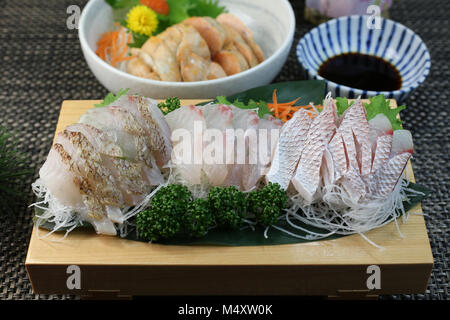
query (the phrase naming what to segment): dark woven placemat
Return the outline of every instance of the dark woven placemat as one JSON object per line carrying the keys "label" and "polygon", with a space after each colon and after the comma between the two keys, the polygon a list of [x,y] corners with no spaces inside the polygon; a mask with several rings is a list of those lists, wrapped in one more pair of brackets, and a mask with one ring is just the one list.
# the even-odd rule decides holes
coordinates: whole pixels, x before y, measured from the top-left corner
{"label": "dark woven placemat", "polygon": [[[19,133],[21,149],[30,154],[30,164],[35,176],[17,182],[27,195],[24,203],[17,204],[14,211],[9,215],[0,216],[0,299],[71,299],[71,296],[43,295],[33,294],[24,265],[32,224],[32,211],[26,205],[35,201],[30,188],[50,148],[62,101],[66,99],[98,99],[104,97],[107,92],[91,73],[86,64],[82,55],[76,30],[68,30],[66,26],[67,6],[76,4],[83,8],[86,2],[82,0],[24,0],[18,1],[0,0],[0,123]],[[391,17],[416,31],[422,36],[431,52],[432,64],[431,72],[426,81],[406,102],[409,108],[402,113],[406,128],[412,131],[415,144],[415,153],[413,164],[417,181],[433,190],[431,197],[424,201],[423,205],[435,263],[426,293],[418,295],[383,296],[382,299],[449,299],[448,237],[449,221],[450,148],[449,125],[449,96],[448,91],[450,74],[449,67],[450,48],[448,44],[450,0],[398,0],[391,11]],[[302,80],[302,74],[293,49],[288,61],[276,81]],[[297,26],[294,45],[313,26],[303,20],[303,1],[293,0],[297,16]]]}

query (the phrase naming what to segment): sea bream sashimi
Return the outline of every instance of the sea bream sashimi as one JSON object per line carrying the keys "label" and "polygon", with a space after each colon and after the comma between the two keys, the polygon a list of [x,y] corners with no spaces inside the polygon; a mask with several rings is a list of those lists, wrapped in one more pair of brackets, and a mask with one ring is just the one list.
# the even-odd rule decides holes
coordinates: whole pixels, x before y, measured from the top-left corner
{"label": "sea bream sashimi", "polygon": [[163,182],[162,175],[160,170],[169,160],[167,153],[171,151],[170,130],[161,112],[155,104],[154,100],[133,96],[123,96],[109,106],[93,109],[83,116],[80,123],[69,126],[57,136],[55,143],[40,171],[40,177],[33,185],[34,190],[47,201],[48,206],[45,210],[45,214],[57,216],[66,221],[89,221],[99,234],[116,234],[115,223],[123,223],[127,208],[140,204],[154,186]]}
{"label": "sea bream sashimi", "polygon": [[267,182],[278,183],[285,191],[289,186],[290,182],[294,174],[307,138],[307,136],[311,123],[311,119],[305,110],[301,109],[295,113],[293,117],[284,125],[277,144],[269,171],[266,176]]}
{"label": "sea bream sashimi", "polygon": [[373,177],[370,183],[371,189],[371,198],[382,198],[387,196],[394,188],[398,182],[413,152],[413,143],[411,133],[406,130],[397,130],[393,132],[392,147],[389,156],[380,166],[373,171]]}
{"label": "sea bream sashimi", "polygon": [[325,104],[322,112],[314,118],[310,125],[304,146],[301,152],[300,159],[295,173],[292,179],[292,183],[301,196],[308,202],[312,202],[321,181],[320,170],[324,156],[325,149],[335,133],[337,124],[337,113],[336,106],[333,100],[329,99]]}

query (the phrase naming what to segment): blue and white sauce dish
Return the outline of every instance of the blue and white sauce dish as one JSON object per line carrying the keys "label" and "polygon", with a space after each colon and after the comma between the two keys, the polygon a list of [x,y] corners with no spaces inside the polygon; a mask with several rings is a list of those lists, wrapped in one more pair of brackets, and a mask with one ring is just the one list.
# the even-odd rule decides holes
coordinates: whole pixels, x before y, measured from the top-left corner
{"label": "blue and white sauce dish", "polygon": [[[326,90],[331,91],[334,96],[353,98],[369,98],[383,93],[386,97],[400,101],[405,100],[425,79],[428,74],[431,65],[429,52],[425,44],[420,37],[407,27],[388,19],[379,18],[378,25],[373,23],[373,17],[361,15],[362,16],[350,16],[334,19],[322,24],[308,32],[299,42],[297,48],[297,56],[303,68],[308,79],[326,80]],[[377,57],[392,65],[398,72],[401,78],[401,84],[397,90],[389,91],[379,91],[359,89],[328,80],[318,74],[321,66],[331,58],[347,53],[357,53]]]}

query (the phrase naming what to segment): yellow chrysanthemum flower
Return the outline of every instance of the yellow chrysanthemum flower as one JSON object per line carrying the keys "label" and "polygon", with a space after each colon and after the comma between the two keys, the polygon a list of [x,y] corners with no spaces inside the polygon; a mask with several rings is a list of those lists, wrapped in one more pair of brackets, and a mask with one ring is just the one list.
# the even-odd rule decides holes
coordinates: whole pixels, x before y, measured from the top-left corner
{"label": "yellow chrysanthemum flower", "polygon": [[147,36],[151,36],[158,26],[158,21],[156,13],[148,7],[143,5],[139,5],[134,7],[128,12],[127,17],[127,26],[131,31],[142,34]]}

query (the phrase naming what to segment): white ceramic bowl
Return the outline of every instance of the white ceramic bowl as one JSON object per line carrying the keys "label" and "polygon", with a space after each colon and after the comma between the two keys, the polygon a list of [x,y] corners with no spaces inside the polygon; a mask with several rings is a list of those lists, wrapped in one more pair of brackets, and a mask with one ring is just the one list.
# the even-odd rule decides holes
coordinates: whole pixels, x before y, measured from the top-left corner
{"label": "white ceramic bowl", "polygon": [[79,38],[85,58],[91,70],[100,82],[109,90],[115,93],[122,88],[130,88],[130,93],[135,93],[155,98],[165,98],[175,96],[181,98],[213,98],[219,95],[231,95],[252,88],[268,84],[277,76],[286,60],[291,49],[295,28],[295,16],[292,8],[288,0],[219,0],[220,4],[226,6],[229,11],[239,17],[254,33],[256,42],[260,45],[266,56],[266,60],[257,66],[239,74],[220,79],[196,82],[165,82],[146,79],[134,76],[116,69],[105,62],[95,54],[96,44],[102,33],[108,31],[113,25],[113,12],[110,6],[103,0],[90,0],[82,12],[79,24]]}
{"label": "white ceramic bowl", "polygon": [[[399,101],[406,99],[425,79],[429,72],[431,62],[429,53],[425,44],[419,36],[411,30],[401,24],[388,19],[381,18],[381,29],[368,29],[367,24],[368,16],[348,16],[331,20],[318,26],[306,34],[300,41],[297,47],[297,56],[305,71],[307,78],[312,79],[326,80],[327,91],[331,91],[336,96],[355,98],[359,96],[363,98],[372,97],[379,94],[383,94],[388,98],[393,98]],[[391,91],[371,91],[348,87],[328,80],[317,74],[322,63],[333,56],[350,52],[354,52],[377,56],[394,65],[400,73],[402,80],[402,85],[399,90]]]}

